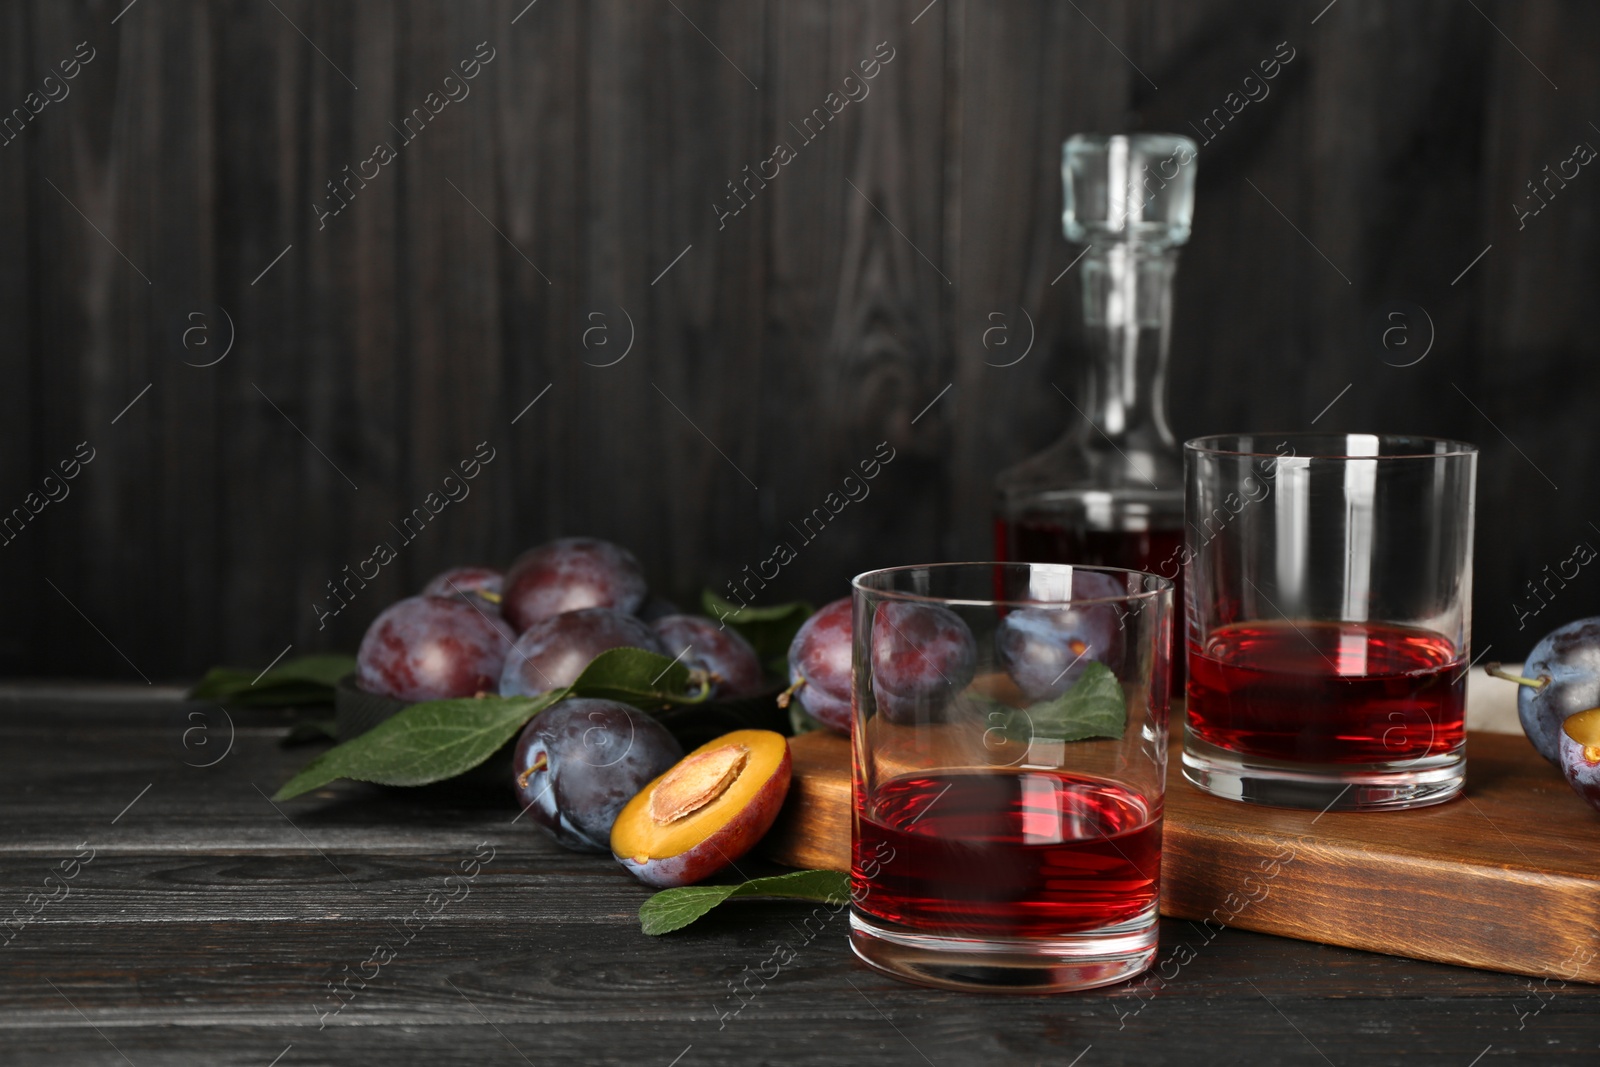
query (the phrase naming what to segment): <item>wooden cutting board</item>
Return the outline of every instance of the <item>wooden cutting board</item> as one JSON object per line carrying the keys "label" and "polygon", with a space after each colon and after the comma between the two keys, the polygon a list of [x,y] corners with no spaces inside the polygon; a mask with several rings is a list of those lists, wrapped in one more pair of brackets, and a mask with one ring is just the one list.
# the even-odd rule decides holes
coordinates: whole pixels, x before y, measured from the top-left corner
{"label": "wooden cutting board", "polygon": [[[1182,778],[1177,742],[1171,750],[1164,821],[1162,913],[1212,929],[1225,926],[1416,958],[1542,977],[1600,983],[1600,813],[1588,807],[1521,736],[1469,732],[1467,794],[1443,805],[1406,812],[1328,814],[1243,804],[1206,795]],[[850,846],[850,751],[848,739],[820,731],[791,739],[794,780],[784,812],[763,845],[772,859],[797,867],[848,870]]]}

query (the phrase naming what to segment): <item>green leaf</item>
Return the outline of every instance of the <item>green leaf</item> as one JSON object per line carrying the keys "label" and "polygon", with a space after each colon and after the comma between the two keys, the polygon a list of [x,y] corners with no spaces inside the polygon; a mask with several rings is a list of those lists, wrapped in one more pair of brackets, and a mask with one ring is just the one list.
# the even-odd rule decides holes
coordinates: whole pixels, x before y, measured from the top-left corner
{"label": "green leaf", "polygon": [[277,684],[293,681],[309,682],[334,687],[340,679],[356,671],[356,657],[342,654],[319,654],[295,658],[282,663],[266,673],[259,684]]}
{"label": "green leaf", "polygon": [[781,621],[793,615],[796,610],[803,611],[802,619],[812,613],[811,606],[804,601],[797,601],[765,606],[747,605],[741,606],[720,596],[708,587],[702,593],[702,606],[707,613],[718,619],[727,616],[731,625],[747,625],[759,622]]}
{"label": "green leaf", "polygon": [[333,703],[334,688],[338,680],[356,669],[354,657],[336,654],[319,654],[288,660],[265,672],[225,667],[213,667],[188,693],[189,699],[208,700],[235,706],[280,706],[315,703]]}
{"label": "green leaf", "polygon": [[242,669],[217,666],[210,669],[186,694],[189,699],[204,700],[218,700],[239,690],[248,688],[255,675]]}
{"label": "green leaf", "polygon": [[702,684],[691,688],[690,672],[683,664],[663,655],[636,648],[625,647],[608,650],[595,657],[572,684],[570,690],[572,695],[614,700],[627,703],[644,710],[656,710],[667,704],[697,704],[707,699],[710,690]]}
{"label": "green leaf", "polygon": [[822,870],[802,870],[775,876],[759,878],[732,885],[676,887],[657,892],[642,905],[639,913],[642,931],[648,935],[660,935],[680,929],[692,923],[726,900],[739,897],[768,897],[819,901],[831,904],[842,904],[849,899],[849,876],[841,872]]}
{"label": "green leaf", "polygon": [[740,605],[723,598],[708,588],[702,592],[702,607],[706,614],[729,626],[751,643],[761,661],[766,664],[785,655],[796,631],[815,610],[809,602],[798,601],[766,606]]}
{"label": "green leaf", "polygon": [[1032,705],[1025,709],[1010,709],[1004,729],[1009,738],[1023,742],[1036,738],[1071,742],[1096,738],[1120,739],[1126,729],[1127,717],[1125,697],[1120,683],[1110,668],[1100,662],[1091,662],[1071,688],[1057,698]]}
{"label": "green leaf", "polygon": [[274,799],[288,799],[341,778],[399,786],[424,785],[462,774],[486,760],[539,712],[572,695],[619,700],[650,711],[674,704],[698,704],[709,695],[703,685],[690,692],[690,672],[681,663],[642,649],[616,648],[596,656],[570,687],[556,689],[535,698],[487,696],[426,702],[411,705],[365,733],[327,751],[306,766],[279,790]]}
{"label": "green leaf", "polygon": [[340,778],[400,786],[419,786],[452,777],[479,765],[515,735],[530,718],[569,694],[564,688],[536,697],[480,697],[427,702],[410,706],[369,731],[318,756],[276,793],[275,800],[287,800]]}

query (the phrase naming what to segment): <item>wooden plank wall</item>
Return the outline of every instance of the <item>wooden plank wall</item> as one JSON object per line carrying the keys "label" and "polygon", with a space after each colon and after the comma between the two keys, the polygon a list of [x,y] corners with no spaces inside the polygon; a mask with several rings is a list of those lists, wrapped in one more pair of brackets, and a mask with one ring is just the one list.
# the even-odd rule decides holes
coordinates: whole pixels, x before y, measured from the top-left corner
{"label": "wooden plank wall", "polygon": [[[0,153],[0,509],[14,508],[85,441],[95,457],[0,553],[0,666],[7,674],[179,678],[218,660],[263,664],[283,649],[353,648],[371,614],[449,562],[500,561],[545,538],[584,531],[630,544],[664,593],[683,600],[764,560],[781,539],[799,549],[768,593],[828,600],[869,565],[989,555],[988,488],[994,472],[1051,440],[1071,411],[1050,384],[1073,390],[1074,279],[1055,280],[1076,253],[1059,235],[1058,142],[1078,129],[1192,129],[1286,41],[1295,58],[1201,153],[1197,225],[1180,270],[1171,392],[1178,433],[1264,427],[1397,430],[1462,436],[1482,444],[1475,644],[1514,659],[1549,625],[1597,610],[1600,580],[1585,571],[1535,616],[1523,585],[1585,540],[1598,545],[1594,300],[1600,179],[1584,170],[1520,225],[1514,205],[1581,140],[1600,145],[1600,11],[1585,1],[1277,0],[881,0],[598,0],[367,3],[30,0],[0,9],[0,107],[18,107],[85,42],[93,57]],[[858,501],[807,544],[791,528],[885,440],[896,456]],[[1435,335],[1428,357],[1410,368],[1372,343],[1372,323],[1396,300],[1425,308]],[[486,440],[496,457],[411,543],[400,544],[396,525]],[[313,609],[331,580],[389,540],[400,555],[323,630]],[[807,140],[801,122],[875,52],[886,57],[868,92]],[[982,338],[998,313],[1020,334],[1020,308],[1037,324],[1033,353],[1015,367],[988,366]],[[408,143],[396,127],[474,53],[493,58]],[[729,216],[730,189],[782,142],[795,156]],[[327,184],[360,170],[380,141],[396,151],[334,216]]]}

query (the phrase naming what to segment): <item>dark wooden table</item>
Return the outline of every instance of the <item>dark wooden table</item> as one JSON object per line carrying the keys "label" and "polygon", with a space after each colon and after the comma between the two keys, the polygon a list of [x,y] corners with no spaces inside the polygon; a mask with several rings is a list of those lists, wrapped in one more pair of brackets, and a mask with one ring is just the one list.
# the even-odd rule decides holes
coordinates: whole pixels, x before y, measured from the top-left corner
{"label": "dark wooden table", "polygon": [[[1229,930],[1210,939],[1189,922],[1163,923],[1164,975],[1105,990],[1046,998],[983,997],[916,989],[876,975],[851,959],[842,914],[810,942],[799,925],[810,908],[776,903],[734,904],[682,933],[654,939],[640,934],[635,913],[648,892],[607,859],[564,852],[521,821],[507,793],[452,787],[405,791],[346,784],[279,806],[267,798],[316,749],[282,747],[293,712],[224,712],[162,694],[12,687],[0,693],[3,900],[0,1063],[272,1065],[545,1064],[932,1064],[1283,1063],[1594,1064],[1600,1061],[1600,989],[1410,961]],[[796,954],[775,976],[761,965],[783,944]]]}

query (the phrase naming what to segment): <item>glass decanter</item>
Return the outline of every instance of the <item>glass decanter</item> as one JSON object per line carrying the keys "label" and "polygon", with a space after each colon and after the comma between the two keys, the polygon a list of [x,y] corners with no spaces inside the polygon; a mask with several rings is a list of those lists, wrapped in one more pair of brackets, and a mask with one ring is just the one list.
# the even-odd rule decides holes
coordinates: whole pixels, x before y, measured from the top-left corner
{"label": "glass decanter", "polygon": [[1197,146],[1187,137],[1166,134],[1078,135],[1063,144],[1064,228],[1068,240],[1087,246],[1077,263],[1084,328],[1079,388],[1065,400],[1073,412],[1064,435],[1051,447],[1002,473],[997,480],[996,547],[1002,561],[1071,563],[1128,567],[1180,579],[1183,538],[1183,456],[1166,420],[1165,372],[1170,338],[1172,289],[1179,247],[1190,237]]}

